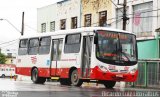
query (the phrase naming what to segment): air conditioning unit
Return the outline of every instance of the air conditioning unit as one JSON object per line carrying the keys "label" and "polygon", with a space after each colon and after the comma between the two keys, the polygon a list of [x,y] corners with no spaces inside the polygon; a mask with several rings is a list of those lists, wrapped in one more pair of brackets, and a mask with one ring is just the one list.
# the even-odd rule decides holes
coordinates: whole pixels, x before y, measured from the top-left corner
{"label": "air conditioning unit", "polygon": [[160,28],[156,28],[158,29],[155,29],[155,32],[160,32]]}
{"label": "air conditioning unit", "polygon": [[160,36],[160,28],[158,28],[154,30],[156,31],[154,32],[157,32],[157,35]]}

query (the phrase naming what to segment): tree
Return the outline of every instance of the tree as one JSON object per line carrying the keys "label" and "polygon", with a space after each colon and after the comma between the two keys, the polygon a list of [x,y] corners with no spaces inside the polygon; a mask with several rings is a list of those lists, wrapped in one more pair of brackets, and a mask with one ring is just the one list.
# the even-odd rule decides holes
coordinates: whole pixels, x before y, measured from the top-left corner
{"label": "tree", "polygon": [[6,60],[6,56],[4,54],[0,53],[0,64],[5,64]]}

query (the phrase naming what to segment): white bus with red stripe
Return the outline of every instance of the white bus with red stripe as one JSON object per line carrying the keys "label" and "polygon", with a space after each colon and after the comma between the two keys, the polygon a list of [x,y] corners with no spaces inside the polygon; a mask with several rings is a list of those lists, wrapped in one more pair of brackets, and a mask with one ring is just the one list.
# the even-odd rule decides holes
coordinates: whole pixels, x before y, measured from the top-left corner
{"label": "white bus with red stripe", "polygon": [[85,27],[87,28],[82,28],[66,30],[57,31],[53,32],[43,33],[28,37],[26,36],[21,37],[19,43],[19,49],[17,58],[16,71],[17,74],[31,76],[32,81],[35,83],[43,83],[47,80],[45,78],[58,77],[62,85],[68,85],[81,86],[83,82],[94,82],[104,84],[106,88],[111,88],[115,86],[116,81],[135,82],[137,78],[138,73],[137,68],[137,53],[136,36],[133,34],[125,31],[114,29],[103,27]]}

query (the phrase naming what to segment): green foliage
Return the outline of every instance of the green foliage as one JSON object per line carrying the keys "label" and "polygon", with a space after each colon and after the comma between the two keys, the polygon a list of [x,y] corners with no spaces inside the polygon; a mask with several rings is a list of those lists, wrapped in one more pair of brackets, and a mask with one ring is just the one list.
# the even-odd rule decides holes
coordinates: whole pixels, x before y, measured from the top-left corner
{"label": "green foliage", "polygon": [[4,54],[0,53],[0,64],[5,64],[6,60],[6,56]]}

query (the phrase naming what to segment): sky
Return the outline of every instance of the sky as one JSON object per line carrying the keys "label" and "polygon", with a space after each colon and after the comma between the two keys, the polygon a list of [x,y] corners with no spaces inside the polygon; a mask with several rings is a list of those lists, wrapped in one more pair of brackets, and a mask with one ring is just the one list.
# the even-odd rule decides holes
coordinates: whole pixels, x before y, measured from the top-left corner
{"label": "sky", "polygon": [[[63,0],[0,0],[0,19],[4,19],[5,20],[0,20],[0,47],[2,50],[11,49],[15,49],[17,43],[16,41],[14,42],[6,43],[2,45],[2,43],[18,39],[21,35],[20,34],[22,21],[22,12],[24,12],[24,35],[28,34],[32,34],[37,33],[37,8],[41,8],[41,7],[56,3],[57,2]],[[17,31],[18,29],[19,31]]]}

